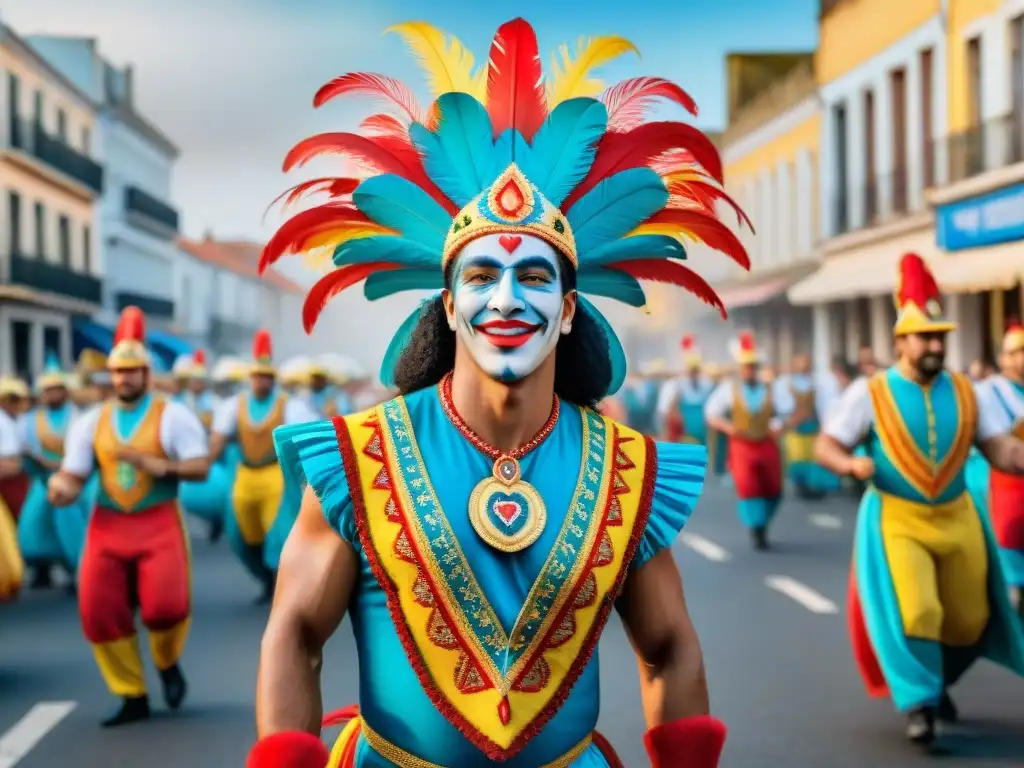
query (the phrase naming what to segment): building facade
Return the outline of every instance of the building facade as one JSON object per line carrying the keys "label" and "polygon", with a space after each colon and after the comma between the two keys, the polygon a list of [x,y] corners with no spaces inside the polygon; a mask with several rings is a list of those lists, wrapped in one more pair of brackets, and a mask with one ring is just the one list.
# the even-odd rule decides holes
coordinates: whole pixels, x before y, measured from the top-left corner
{"label": "building facade", "polygon": [[766,360],[785,366],[796,352],[812,352],[811,313],[808,308],[789,304],[785,292],[793,283],[815,270],[820,253],[818,188],[821,109],[813,67],[813,54],[731,54],[727,61],[730,115],[729,124],[722,138],[726,190],[751,218],[757,234],[744,227],[739,233],[751,259],[751,271],[745,275],[735,266],[730,273],[733,279],[721,295],[734,318],[733,323],[753,330]]}
{"label": "building facade", "polygon": [[94,38],[31,36],[27,41],[99,105],[97,151],[107,169],[105,187],[97,221],[106,267],[102,307],[94,318],[96,324],[79,323],[78,333],[94,346],[102,340],[88,336],[105,336],[125,306],[136,305],[146,313],[149,345],[166,366],[173,363],[174,358],[191,350],[179,336],[184,330],[174,291],[177,261],[181,256],[175,243],[179,233],[179,212],[170,204],[173,169],[179,153],[175,145],[140,113],[135,102],[133,67],[117,68],[102,56]]}
{"label": "building facade", "polygon": [[72,358],[72,318],[94,314],[102,304],[102,279],[105,269],[94,224],[96,206],[105,184],[105,173],[96,153],[97,111],[94,100],[0,21],[0,207],[0,371],[31,379],[42,369],[48,351],[56,354],[68,365]]}

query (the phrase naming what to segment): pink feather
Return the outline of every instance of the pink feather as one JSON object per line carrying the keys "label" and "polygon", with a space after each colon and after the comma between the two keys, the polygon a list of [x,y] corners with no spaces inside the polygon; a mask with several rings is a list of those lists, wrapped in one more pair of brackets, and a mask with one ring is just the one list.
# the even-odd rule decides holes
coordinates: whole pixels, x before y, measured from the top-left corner
{"label": "pink feather", "polygon": [[608,129],[612,131],[625,132],[633,129],[642,124],[650,107],[657,99],[662,98],[677,104],[696,117],[698,112],[695,102],[683,89],[668,80],[657,77],[638,77],[625,80],[609,88],[602,94],[601,99],[608,111]]}
{"label": "pink feather", "polygon": [[322,87],[314,97],[314,107],[319,107],[328,101],[342,95],[358,95],[374,97],[383,100],[406,115],[410,122],[422,122],[422,110],[419,103],[411,89],[399,80],[388,76],[371,73],[360,72],[345,74],[334,79]]}

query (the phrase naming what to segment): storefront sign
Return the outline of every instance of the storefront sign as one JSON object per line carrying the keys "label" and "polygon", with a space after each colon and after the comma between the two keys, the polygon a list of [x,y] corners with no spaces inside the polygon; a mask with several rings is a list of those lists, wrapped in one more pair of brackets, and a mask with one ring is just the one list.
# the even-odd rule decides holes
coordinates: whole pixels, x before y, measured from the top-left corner
{"label": "storefront sign", "polygon": [[946,251],[953,251],[1017,240],[1024,240],[1024,184],[1017,184],[981,196],[938,207],[936,214],[937,240],[939,246]]}

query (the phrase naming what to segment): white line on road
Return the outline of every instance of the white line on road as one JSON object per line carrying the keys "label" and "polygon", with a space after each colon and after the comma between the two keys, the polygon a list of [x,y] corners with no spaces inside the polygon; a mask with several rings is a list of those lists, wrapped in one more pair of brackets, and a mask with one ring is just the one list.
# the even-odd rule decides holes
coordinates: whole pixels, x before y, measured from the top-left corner
{"label": "white line on road", "polygon": [[686,532],[682,532],[681,537],[683,544],[707,559],[716,562],[723,562],[728,561],[731,557],[728,551],[717,544],[701,536]]}
{"label": "white line on road", "polygon": [[16,724],[0,738],[0,768],[13,768],[55,727],[76,708],[77,702],[43,702],[37,704]]}
{"label": "white line on road", "polygon": [[796,580],[786,576],[773,575],[766,577],[765,584],[770,588],[775,590],[799,603],[810,611],[817,614],[835,614],[839,612],[836,604],[826,598],[816,591]]}
{"label": "white line on road", "polygon": [[842,520],[837,516],[829,514],[810,514],[810,522],[817,527],[828,529],[842,529]]}

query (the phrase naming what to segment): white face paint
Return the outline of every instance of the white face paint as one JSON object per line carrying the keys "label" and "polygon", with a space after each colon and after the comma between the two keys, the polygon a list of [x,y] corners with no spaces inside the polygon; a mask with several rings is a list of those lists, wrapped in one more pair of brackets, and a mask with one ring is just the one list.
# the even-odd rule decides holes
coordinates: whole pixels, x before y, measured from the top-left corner
{"label": "white face paint", "polygon": [[510,382],[522,380],[538,368],[554,348],[561,332],[569,332],[568,322],[563,329],[562,311],[564,299],[557,251],[545,241],[529,235],[517,236],[493,234],[483,236],[470,242],[457,257],[452,282],[455,329],[479,366],[493,379]]}

